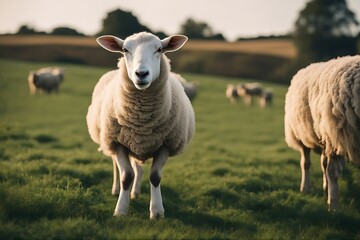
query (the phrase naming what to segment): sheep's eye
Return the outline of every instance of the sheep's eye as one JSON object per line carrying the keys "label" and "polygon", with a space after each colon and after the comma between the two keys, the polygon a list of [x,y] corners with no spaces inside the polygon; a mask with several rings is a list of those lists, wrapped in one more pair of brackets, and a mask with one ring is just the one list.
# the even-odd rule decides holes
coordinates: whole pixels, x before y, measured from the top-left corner
{"label": "sheep's eye", "polygon": [[125,53],[130,52],[125,48],[124,48],[121,50]]}
{"label": "sheep's eye", "polygon": [[162,48],[160,48],[155,52],[160,53],[162,52]]}

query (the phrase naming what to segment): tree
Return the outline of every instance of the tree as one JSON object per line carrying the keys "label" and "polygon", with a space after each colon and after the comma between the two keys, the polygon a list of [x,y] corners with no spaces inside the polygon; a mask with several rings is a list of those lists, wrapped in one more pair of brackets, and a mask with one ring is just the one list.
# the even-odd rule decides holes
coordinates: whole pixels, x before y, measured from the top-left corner
{"label": "tree", "polygon": [[71,28],[65,27],[57,27],[56,29],[55,27],[51,33],[53,35],[58,35],[75,36],[84,36],[84,34],[80,33],[76,30]]}
{"label": "tree", "polygon": [[150,29],[143,25],[139,23],[138,19],[130,12],[123,11],[119,9],[118,9],[111,12],[109,12],[103,22],[102,30],[100,31],[99,35],[108,34],[114,35],[124,39],[125,38],[135,33],[143,31],[149,31],[150,33]]}
{"label": "tree", "polygon": [[180,32],[185,35],[189,37],[191,39],[207,39],[220,40],[224,40],[224,38],[222,34],[218,33],[219,34],[214,34],[212,29],[207,23],[201,22],[197,22],[189,17],[181,26],[181,28]]}
{"label": "tree", "polygon": [[20,25],[18,32],[15,34],[23,35],[27,35],[42,34],[47,34],[44,32],[39,32],[35,30],[36,29],[30,27],[26,25],[22,25],[21,27]]}
{"label": "tree", "polygon": [[304,9],[300,11],[299,16],[295,24],[294,39],[298,52],[298,59],[302,65],[306,65],[311,62],[328,60],[329,59],[339,56],[356,54],[356,35],[358,31],[358,23],[354,13],[348,8],[346,0],[310,0],[306,5]]}

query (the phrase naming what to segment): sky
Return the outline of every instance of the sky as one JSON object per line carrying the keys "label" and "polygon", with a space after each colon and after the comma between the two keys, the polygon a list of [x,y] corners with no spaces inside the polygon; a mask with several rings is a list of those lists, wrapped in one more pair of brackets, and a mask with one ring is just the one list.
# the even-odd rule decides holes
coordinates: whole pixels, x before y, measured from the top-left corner
{"label": "sky", "polygon": [[[154,31],[163,31],[167,34],[175,34],[180,32],[180,26],[189,18],[206,23],[213,29],[214,33],[222,33],[226,39],[231,41],[241,37],[255,37],[261,35],[276,35],[285,34],[291,31],[300,10],[304,8],[308,0],[183,0],[177,1],[165,0],[52,0],[0,0],[0,33],[16,33],[21,25],[28,25],[36,30],[49,32],[58,27],[69,27],[88,35],[93,35],[100,31],[103,20],[109,12],[119,8],[125,11],[130,11],[138,18],[141,23]],[[348,6],[356,15],[360,22],[360,0],[347,0]]]}

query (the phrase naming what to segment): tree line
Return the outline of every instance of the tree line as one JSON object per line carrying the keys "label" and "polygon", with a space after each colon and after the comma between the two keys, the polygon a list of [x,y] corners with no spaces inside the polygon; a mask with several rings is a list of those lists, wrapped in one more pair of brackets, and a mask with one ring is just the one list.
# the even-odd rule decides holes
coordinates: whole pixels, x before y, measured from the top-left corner
{"label": "tree line", "polygon": [[[104,34],[110,34],[115,35],[119,37],[124,38],[134,33],[144,31],[151,32],[162,38],[168,35],[164,32],[160,31],[157,32],[152,30],[145,25],[141,24],[136,16],[135,16],[130,12],[124,11],[120,9],[116,9],[116,10],[109,12],[103,20],[102,23],[102,28],[99,32],[94,35],[97,36]],[[212,27],[206,23],[189,18],[181,25],[179,33],[186,35],[191,39],[212,40],[225,40],[224,36],[220,33],[214,33]],[[84,36],[84,34],[72,28],[63,26],[54,29],[48,33],[43,31],[39,31],[27,25],[22,25],[16,33],[16,34],[21,35],[35,35],[33,34],[44,35],[46,34],[51,35]]]}
{"label": "tree line", "polygon": [[[298,17],[293,27],[292,33],[280,36],[260,36],[255,39],[278,38],[292,38],[298,51],[298,57],[289,68],[290,75],[299,68],[312,62],[323,61],[340,56],[349,55],[353,55],[360,51],[360,44],[359,23],[354,12],[349,9],[346,0],[309,0],[304,7],[299,13]],[[163,32],[155,32],[139,22],[138,18],[131,13],[120,9],[116,9],[108,13],[102,21],[102,29],[95,35],[110,34],[124,38],[136,32],[145,31],[151,32],[163,39],[167,34]],[[224,36],[220,33],[216,33],[209,24],[189,18],[180,27],[179,33],[186,35],[191,39],[208,40],[225,40]],[[74,29],[66,27],[56,27],[51,33],[39,32],[26,25],[22,25],[16,34],[44,34],[85,36],[83,34]],[[238,41],[247,40],[246,38],[239,38]]]}

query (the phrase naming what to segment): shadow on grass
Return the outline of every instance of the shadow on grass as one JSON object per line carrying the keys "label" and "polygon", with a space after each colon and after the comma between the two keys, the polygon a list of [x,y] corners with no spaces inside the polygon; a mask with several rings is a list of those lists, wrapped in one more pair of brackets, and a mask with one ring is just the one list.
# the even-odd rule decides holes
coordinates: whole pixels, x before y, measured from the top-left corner
{"label": "shadow on grass", "polygon": [[[166,218],[175,219],[181,220],[183,224],[207,229],[209,230],[232,231],[241,229],[242,232],[246,235],[253,235],[257,229],[256,225],[246,222],[233,221],[216,216],[212,214],[208,214],[204,212],[200,212],[193,208],[196,204],[195,202],[191,201],[186,201],[180,198],[180,197],[176,192],[169,188],[162,186],[162,189],[166,214]],[[229,193],[225,196],[221,195],[224,193],[214,191],[212,194],[221,196],[224,201],[226,198],[226,203],[236,201],[236,196],[234,196]]]}
{"label": "shadow on grass", "polygon": [[40,134],[34,137],[34,139],[39,143],[43,143],[41,144],[56,142],[58,141],[58,139],[50,135],[44,134]]}

